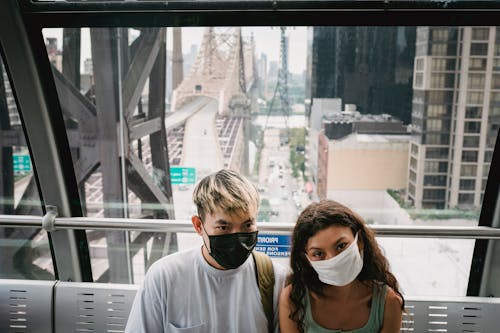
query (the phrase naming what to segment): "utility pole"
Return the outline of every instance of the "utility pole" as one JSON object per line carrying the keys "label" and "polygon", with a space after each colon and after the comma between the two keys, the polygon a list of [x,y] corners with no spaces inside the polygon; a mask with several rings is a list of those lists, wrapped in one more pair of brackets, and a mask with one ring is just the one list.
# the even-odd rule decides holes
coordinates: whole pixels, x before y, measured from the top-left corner
{"label": "utility pole", "polygon": [[288,118],[290,114],[290,105],[288,93],[288,39],[285,35],[286,27],[280,27],[281,32],[280,43],[280,65],[278,73],[278,79],[269,108],[267,114],[264,130],[266,129],[269,116],[273,112],[273,108],[277,94],[279,94],[280,106],[277,111],[281,113],[285,117],[286,131],[286,140],[289,140]]}
{"label": "utility pole", "polygon": [[284,115],[288,117],[290,113],[290,106],[288,92],[288,39],[285,35],[285,31],[286,27],[280,27],[281,31],[280,46],[280,69],[278,75],[278,87],[280,96],[281,106],[281,110]]}

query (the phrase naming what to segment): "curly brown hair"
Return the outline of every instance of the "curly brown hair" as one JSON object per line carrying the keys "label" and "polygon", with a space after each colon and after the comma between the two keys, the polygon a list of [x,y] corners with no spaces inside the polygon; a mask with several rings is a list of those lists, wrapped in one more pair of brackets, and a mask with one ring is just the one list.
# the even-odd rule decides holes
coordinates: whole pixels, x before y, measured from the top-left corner
{"label": "curly brown hair", "polygon": [[288,317],[296,322],[300,333],[305,332],[304,318],[305,314],[305,304],[304,299],[310,290],[322,296],[324,289],[327,285],[320,281],[316,272],[312,267],[306,257],[305,250],[308,240],[319,231],[323,230],[331,226],[342,226],[349,227],[354,235],[358,232],[358,239],[364,244],[363,253],[363,267],[357,278],[360,281],[374,285],[387,285],[393,289],[402,300],[402,307],[404,311],[404,299],[399,289],[397,280],[390,271],[388,262],[378,245],[373,231],[367,227],[363,219],[349,208],[333,200],[323,200],[318,203],[313,203],[306,207],[299,216],[292,237],[292,246],[290,259],[292,272],[287,281],[292,284],[290,298],[293,310]]}

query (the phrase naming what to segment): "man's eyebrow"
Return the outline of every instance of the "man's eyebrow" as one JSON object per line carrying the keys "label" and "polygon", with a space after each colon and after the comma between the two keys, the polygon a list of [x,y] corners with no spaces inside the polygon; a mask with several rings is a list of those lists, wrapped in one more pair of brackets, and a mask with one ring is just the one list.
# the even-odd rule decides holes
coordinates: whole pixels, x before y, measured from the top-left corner
{"label": "man's eyebrow", "polygon": [[213,223],[223,225],[227,225],[231,224],[231,223],[223,219],[218,219],[220,220],[217,220]]}
{"label": "man's eyebrow", "polygon": [[[214,224],[225,225],[230,225],[234,223],[232,222],[230,222],[223,219],[219,219],[215,221]],[[240,223],[243,224],[250,223],[254,223],[255,219],[254,218],[250,218]]]}

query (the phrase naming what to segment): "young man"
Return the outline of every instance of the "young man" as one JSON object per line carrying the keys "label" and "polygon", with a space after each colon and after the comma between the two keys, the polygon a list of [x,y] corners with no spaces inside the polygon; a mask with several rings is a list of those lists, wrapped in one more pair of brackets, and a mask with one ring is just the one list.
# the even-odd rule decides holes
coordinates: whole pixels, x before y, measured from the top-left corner
{"label": "young man", "polygon": [[285,280],[287,271],[284,267],[273,264],[275,282],[273,289],[273,303],[274,319],[272,325],[268,325],[257,280],[256,265],[251,253],[257,242],[257,227],[255,219],[259,203],[259,196],[255,187],[246,179],[235,172],[228,170],[222,170],[203,178],[194,190],[193,200],[197,207],[198,215],[192,217],[192,223],[196,231],[203,239],[203,246],[198,247],[167,256],[154,263],[146,274],[143,285],[138,291],[127,324],[125,333],[196,332],[229,333],[263,333],[272,330],[278,331],[277,301]]}

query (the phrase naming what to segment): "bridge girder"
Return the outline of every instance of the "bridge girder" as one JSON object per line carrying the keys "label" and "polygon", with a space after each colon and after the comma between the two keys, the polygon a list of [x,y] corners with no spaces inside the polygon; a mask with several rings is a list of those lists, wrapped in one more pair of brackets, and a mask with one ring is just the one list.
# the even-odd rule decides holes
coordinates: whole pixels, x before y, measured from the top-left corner
{"label": "bridge girder", "polygon": [[233,28],[211,28],[206,28],[198,54],[195,61],[190,70],[189,74],[173,92],[172,105],[176,111],[194,98],[201,96],[206,96],[217,100],[219,105],[218,111],[220,115],[230,115],[235,104],[234,100],[246,99],[246,92],[248,83],[253,82],[254,66],[253,46],[243,42],[241,27]]}

